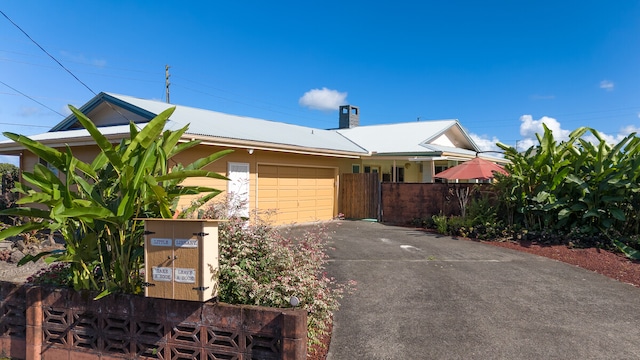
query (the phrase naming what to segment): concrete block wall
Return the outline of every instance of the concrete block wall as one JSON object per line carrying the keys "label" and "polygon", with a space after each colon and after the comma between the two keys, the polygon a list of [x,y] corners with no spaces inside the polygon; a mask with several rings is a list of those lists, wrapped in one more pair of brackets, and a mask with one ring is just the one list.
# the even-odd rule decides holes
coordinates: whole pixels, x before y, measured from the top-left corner
{"label": "concrete block wall", "polygon": [[202,303],[198,302],[150,298],[122,294],[112,295],[99,300],[92,300],[96,294],[87,292],[76,292],[71,289],[23,285],[0,282],[0,346],[3,355],[16,359],[51,360],[67,359],[71,360],[98,359],[205,359],[209,358],[242,359],[305,359],[307,351],[307,315],[305,310],[279,309],[250,306],[237,306],[213,302]]}

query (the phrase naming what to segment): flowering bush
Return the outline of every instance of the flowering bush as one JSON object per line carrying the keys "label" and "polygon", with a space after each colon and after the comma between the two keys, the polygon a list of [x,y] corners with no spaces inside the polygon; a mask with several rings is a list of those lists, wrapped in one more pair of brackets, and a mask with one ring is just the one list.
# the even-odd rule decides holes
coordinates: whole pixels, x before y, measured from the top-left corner
{"label": "flowering bush", "polygon": [[27,278],[25,282],[39,285],[50,285],[72,287],[73,281],[72,283],[73,278],[69,263],[62,263],[58,262],[50,266],[51,267],[41,269],[33,275]]}
{"label": "flowering bush", "polygon": [[[219,225],[219,290],[218,297],[220,301],[235,304],[244,304],[283,308],[293,306],[289,303],[294,296],[299,299],[298,307],[308,310],[308,330],[309,346],[320,344],[320,337],[328,333],[328,327],[333,311],[337,310],[344,292],[353,290],[356,282],[339,283],[333,278],[327,276],[324,270],[327,259],[326,248],[326,241],[329,237],[322,224],[311,227],[283,229],[274,227],[254,216],[253,221],[249,222],[241,218],[233,217]],[[225,218],[228,213],[219,203],[199,212],[199,217],[208,218]]]}

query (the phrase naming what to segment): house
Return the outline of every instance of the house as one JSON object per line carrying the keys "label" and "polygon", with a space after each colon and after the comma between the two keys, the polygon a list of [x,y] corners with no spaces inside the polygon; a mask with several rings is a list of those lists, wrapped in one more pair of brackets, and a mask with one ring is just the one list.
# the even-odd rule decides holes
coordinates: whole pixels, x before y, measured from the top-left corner
{"label": "house", "polygon": [[[276,223],[302,222],[331,219],[337,215],[339,175],[344,173],[377,172],[382,181],[403,182],[433,182],[435,173],[445,168],[475,157],[479,149],[457,120],[430,121],[383,125],[359,126],[359,108],[348,105],[340,107],[339,128],[326,130],[240,116],[109,93],[100,93],[79,109],[91,119],[108,139],[116,143],[129,135],[129,123],[133,122],[142,127],[160,112],[172,106],[177,106],[167,125],[171,129],[178,129],[189,123],[189,129],[184,135],[185,140],[198,139],[202,141],[200,145],[183,153],[171,161],[187,163],[216,151],[234,148],[233,153],[210,165],[209,170],[225,174],[231,179],[227,182],[209,179],[191,179],[188,184],[213,186],[233,194],[235,200],[247,205],[241,211],[277,209],[270,220]],[[79,159],[89,162],[99,151],[87,131],[83,129],[75,117],[71,114],[48,132],[29,137],[50,146],[62,148],[68,144]],[[20,168],[29,171],[41,160],[11,141],[0,142],[0,155],[20,155]],[[185,206],[192,200],[184,198],[178,206]]]}

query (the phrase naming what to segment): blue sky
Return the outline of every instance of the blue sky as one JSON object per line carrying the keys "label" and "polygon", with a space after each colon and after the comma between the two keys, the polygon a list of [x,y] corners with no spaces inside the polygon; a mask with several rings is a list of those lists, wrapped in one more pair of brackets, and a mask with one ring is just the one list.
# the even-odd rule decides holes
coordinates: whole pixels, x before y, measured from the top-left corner
{"label": "blue sky", "polygon": [[165,65],[170,65],[170,99],[172,103],[314,127],[329,128],[337,127],[337,107],[342,104],[359,105],[361,125],[457,118],[483,148],[492,149],[497,141],[521,148],[530,146],[545,122],[559,139],[578,126],[590,126],[608,135],[612,142],[640,127],[640,1],[408,1],[386,2],[331,0],[321,2],[263,1],[42,1],[26,0],[1,3],[0,10],[81,81],[75,79],[1,14],[0,25],[0,129],[27,135],[44,132],[68,115],[67,103],[78,107],[101,91],[165,100]]}

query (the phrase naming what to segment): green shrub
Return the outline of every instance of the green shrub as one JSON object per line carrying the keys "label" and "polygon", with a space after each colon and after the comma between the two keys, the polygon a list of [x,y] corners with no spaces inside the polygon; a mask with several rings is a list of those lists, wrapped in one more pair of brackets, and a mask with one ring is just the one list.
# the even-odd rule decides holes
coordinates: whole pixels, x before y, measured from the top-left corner
{"label": "green shrub", "polygon": [[448,234],[447,221],[447,217],[441,214],[439,215],[433,215],[432,218],[433,222],[435,225],[437,232],[444,235]]}
{"label": "green shrub", "polygon": [[451,216],[447,222],[447,233],[450,235],[455,236],[468,237],[470,232],[471,222],[467,219],[461,216]]}

